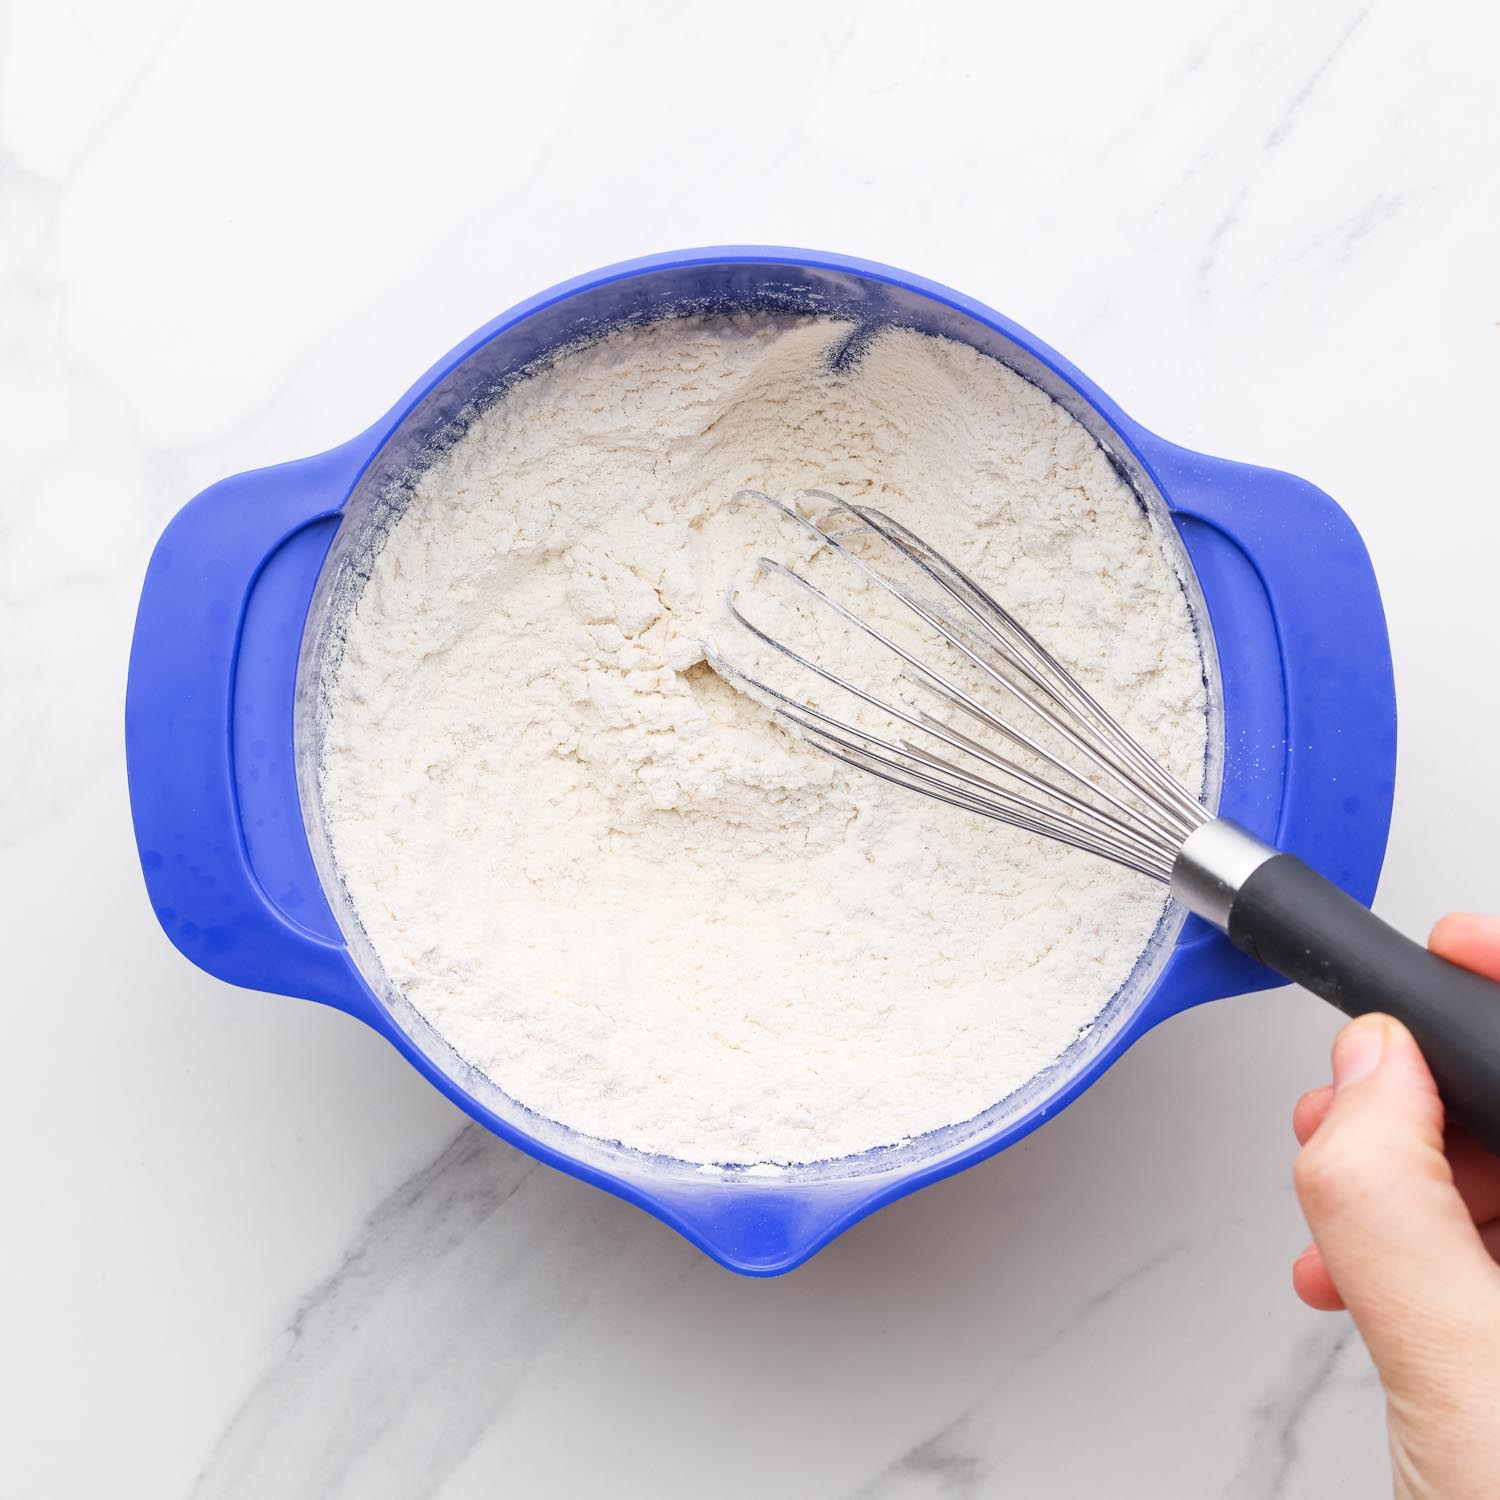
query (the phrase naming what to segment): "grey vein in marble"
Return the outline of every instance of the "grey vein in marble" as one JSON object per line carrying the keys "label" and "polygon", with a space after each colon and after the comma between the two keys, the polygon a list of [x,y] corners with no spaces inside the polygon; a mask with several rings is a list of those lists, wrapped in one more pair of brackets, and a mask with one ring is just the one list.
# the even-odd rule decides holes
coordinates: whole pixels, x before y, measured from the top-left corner
{"label": "grey vein in marble", "polygon": [[1300,1451],[1300,1434],[1311,1405],[1331,1380],[1341,1356],[1355,1340],[1353,1325],[1347,1318],[1320,1322],[1295,1344],[1287,1366],[1274,1387],[1256,1407],[1249,1454],[1227,1490],[1225,1500],[1274,1500],[1283,1495]]}
{"label": "grey vein in marble", "polygon": [[1287,272],[1301,268],[1325,251],[1330,266],[1339,267],[1363,247],[1377,231],[1405,215],[1424,196],[1415,189],[1401,191],[1376,193],[1355,210],[1270,265],[1256,287],[1257,292],[1263,292]]}
{"label": "grey vein in marble", "polygon": [[1329,71],[1372,12],[1375,0],[1367,0],[1354,14],[1321,58],[1311,69],[1283,108],[1263,141],[1253,169],[1235,194],[1228,208],[1207,236],[1206,247],[1198,268],[1199,282],[1206,282],[1212,273],[1224,241],[1240,221],[1246,204],[1267,164],[1289,137],[1305,106]]}
{"label": "grey vein in marble", "polygon": [[906,1500],[910,1496],[929,1495],[970,1497],[988,1494],[989,1467],[981,1455],[995,1453],[994,1438],[980,1430],[980,1415],[1004,1389],[1068,1337],[1084,1327],[1100,1312],[1181,1254],[1185,1247],[1174,1243],[1150,1255],[1082,1303],[1044,1338],[1008,1367],[1002,1377],[986,1385],[975,1400],[938,1431],[903,1454],[851,1495],[851,1500]]}
{"label": "grey vein in marble", "polygon": [[[621,1223],[605,1223],[621,1209],[611,1199],[540,1167],[472,1124],[440,1155],[385,1199],[340,1267],[307,1297],[277,1344],[270,1362],[212,1449],[192,1491],[194,1500],[330,1500],[433,1495],[514,1395],[538,1350],[577,1317],[601,1268],[620,1254]],[[569,1198],[565,1214],[551,1211],[560,1198]]]}

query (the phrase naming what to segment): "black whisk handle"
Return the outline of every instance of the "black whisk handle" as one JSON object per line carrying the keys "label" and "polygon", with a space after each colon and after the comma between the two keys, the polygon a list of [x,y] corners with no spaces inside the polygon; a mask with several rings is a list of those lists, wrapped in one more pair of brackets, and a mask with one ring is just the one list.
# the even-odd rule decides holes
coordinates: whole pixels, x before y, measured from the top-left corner
{"label": "black whisk handle", "polygon": [[1226,932],[1238,948],[1352,1016],[1379,1010],[1406,1024],[1422,1050],[1448,1111],[1490,1150],[1500,1154],[1500,984],[1441,959],[1405,937],[1294,856],[1275,852],[1251,872],[1230,898]]}

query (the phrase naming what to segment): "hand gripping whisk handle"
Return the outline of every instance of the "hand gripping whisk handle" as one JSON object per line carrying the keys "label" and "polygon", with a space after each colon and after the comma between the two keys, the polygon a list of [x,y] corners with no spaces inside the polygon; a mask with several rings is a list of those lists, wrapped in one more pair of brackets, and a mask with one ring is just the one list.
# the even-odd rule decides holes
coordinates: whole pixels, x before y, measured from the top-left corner
{"label": "hand gripping whisk handle", "polygon": [[1487,1148],[1500,1155],[1500,984],[1440,959],[1398,932],[1294,856],[1274,850],[1227,819],[1212,820],[1187,836],[1172,872],[1172,891],[1187,907],[1225,932],[1239,949],[1353,1016],[1375,1011],[1390,1014],[1408,1027],[1425,1056],[1447,1109]]}

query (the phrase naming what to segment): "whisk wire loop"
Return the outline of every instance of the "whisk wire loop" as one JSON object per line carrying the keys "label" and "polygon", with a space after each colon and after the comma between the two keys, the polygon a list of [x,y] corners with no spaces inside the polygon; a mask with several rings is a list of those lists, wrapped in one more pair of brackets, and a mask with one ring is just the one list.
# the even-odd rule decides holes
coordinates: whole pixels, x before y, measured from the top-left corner
{"label": "whisk wire loop", "polygon": [[[799,496],[828,506],[819,522],[761,491],[743,490],[733,498],[768,505],[906,609],[945,645],[1067,746],[1060,752],[938,669],[860,613],[782,562],[757,558],[759,571],[793,585],[818,608],[827,609],[906,665],[897,677],[942,701],[1041,764],[1039,773],[922,708],[906,709],[813,659],[747,617],[733,587],[725,599],[731,617],[756,639],[807,672],[916,733],[895,742],[782,692],[712,652],[709,659],[720,672],[758,695],[811,746],[858,770],[950,805],[1100,856],[1167,884],[1182,840],[1211,816],[996,599],[936,549],[883,511],[813,490]],[[918,571],[960,615],[911,591],[844,543],[855,538],[874,538]],[[831,518],[842,514],[856,523],[845,530],[831,530]],[[927,747],[934,741],[960,757],[957,762]],[[1083,759],[1082,767],[1062,757],[1071,751]]]}
{"label": "whisk wire loop", "polygon": [[[1207,819],[1207,814],[1195,798],[1179,785],[1050,653],[990,593],[930,545],[878,508],[844,502],[824,491],[806,491],[804,495],[821,499],[857,518],[863,526],[899,549],[970,616],[1004,657],[1061,710],[1116,747],[1133,768],[1168,797],[1180,838]],[[1027,695],[992,669],[989,674],[997,683],[1028,703],[1096,763],[1107,762],[1113,773],[1135,779],[1103,748],[1076,738]]]}

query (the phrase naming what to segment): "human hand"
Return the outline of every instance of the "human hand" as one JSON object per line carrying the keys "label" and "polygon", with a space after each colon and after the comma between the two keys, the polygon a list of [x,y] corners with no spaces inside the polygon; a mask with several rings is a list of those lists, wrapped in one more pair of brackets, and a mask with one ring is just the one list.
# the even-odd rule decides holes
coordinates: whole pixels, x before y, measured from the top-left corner
{"label": "human hand", "polygon": [[[1296,1191],[1315,1241],[1293,1264],[1293,1285],[1304,1302],[1318,1310],[1348,1309],[1373,1358],[1384,1389],[1397,1500],[1493,1500],[1500,1490],[1500,1162],[1453,1124],[1444,1132],[1443,1109],[1430,1073],[1409,1031],[1390,1017],[1374,1014],[1355,1019],[1340,1032],[1333,1047],[1333,1085],[1304,1094],[1294,1110],[1294,1129],[1302,1148],[1295,1166]],[[1428,945],[1434,953],[1475,971],[1500,980],[1500,918],[1450,914],[1437,924]]]}

